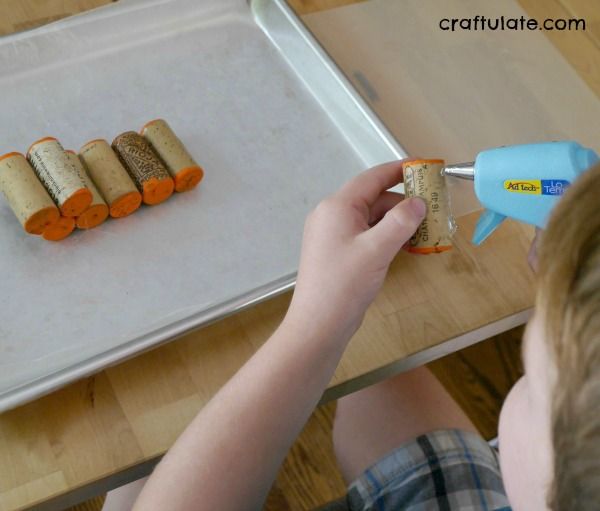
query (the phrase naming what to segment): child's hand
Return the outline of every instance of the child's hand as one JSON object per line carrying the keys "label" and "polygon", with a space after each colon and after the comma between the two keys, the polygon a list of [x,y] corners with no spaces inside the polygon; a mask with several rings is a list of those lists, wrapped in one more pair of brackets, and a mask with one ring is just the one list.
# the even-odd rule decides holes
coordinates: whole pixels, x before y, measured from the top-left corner
{"label": "child's hand", "polygon": [[380,288],[392,260],[422,222],[426,212],[426,204],[419,198],[403,200],[402,195],[385,191],[403,180],[401,162],[395,162],[376,167],[357,176],[336,193],[322,201],[309,216],[305,225],[302,251],[296,288],[288,316],[297,325],[308,330],[315,327],[327,335],[340,334],[348,339],[359,326],[366,310]]}

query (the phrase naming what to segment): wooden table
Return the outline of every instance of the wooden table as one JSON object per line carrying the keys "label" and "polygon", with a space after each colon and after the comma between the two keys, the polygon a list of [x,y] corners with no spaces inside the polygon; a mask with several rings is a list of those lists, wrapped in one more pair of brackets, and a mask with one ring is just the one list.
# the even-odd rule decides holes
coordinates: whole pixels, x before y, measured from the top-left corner
{"label": "wooden table", "polygon": [[[0,511],[35,507],[39,509],[59,509],[146,474],[204,404],[270,335],[284,314],[290,298],[288,293],[109,369],[0,416]],[[455,250],[438,256],[420,257],[400,254],[394,263],[382,291],[367,314],[363,325],[352,341],[322,401],[328,401],[524,322],[533,303],[533,276],[525,261],[532,229],[508,221],[480,248],[469,243],[477,213],[460,218]],[[595,29],[566,38],[563,34],[551,34],[556,45],[598,95],[600,90],[598,14],[587,10],[585,0],[569,0],[568,8],[585,16]],[[54,0],[42,6],[33,0],[9,0],[0,7],[0,31],[7,33],[107,2],[103,0]],[[520,0],[531,15],[543,17],[551,10],[564,17],[567,1]],[[296,0],[291,3],[302,13],[345,4],[354,0]]]}

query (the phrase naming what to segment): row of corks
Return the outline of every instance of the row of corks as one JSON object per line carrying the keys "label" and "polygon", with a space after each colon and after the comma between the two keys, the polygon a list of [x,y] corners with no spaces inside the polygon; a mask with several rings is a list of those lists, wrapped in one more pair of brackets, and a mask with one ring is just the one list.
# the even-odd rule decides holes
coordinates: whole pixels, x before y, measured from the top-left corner
{"label": "row of corks", "polygon": [[204,173],[165,120],[157,119],[146,124],[140,132],[128,131],[116,137],[111,146],[106,140],[98,139],[86,143],[77,154],[64,148],[56,138],[47,137],[34,142],[25,155],[14,151],[0,157],[0,188],[11,208],[27,233],[42,236],[45,240],[58,241],[67,237],[75,228],[90,229],[103,223],[108,217],[121,218],[129,215],[138,209],[141,204],[156,205],[168,199],[173,193],[192,190],[202,180]]}

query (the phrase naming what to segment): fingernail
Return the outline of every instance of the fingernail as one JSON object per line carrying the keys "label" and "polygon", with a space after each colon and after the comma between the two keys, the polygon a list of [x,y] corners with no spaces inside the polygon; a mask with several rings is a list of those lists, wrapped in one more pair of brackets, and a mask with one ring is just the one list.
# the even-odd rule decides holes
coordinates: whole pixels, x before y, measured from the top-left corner
{"label": "fingernail", "polygon": [[424,217],[426,213],[427,209],[427,206],[424,200],[419,197],[415,197],[410,200],[410,206],[415,214],[420,217]]}

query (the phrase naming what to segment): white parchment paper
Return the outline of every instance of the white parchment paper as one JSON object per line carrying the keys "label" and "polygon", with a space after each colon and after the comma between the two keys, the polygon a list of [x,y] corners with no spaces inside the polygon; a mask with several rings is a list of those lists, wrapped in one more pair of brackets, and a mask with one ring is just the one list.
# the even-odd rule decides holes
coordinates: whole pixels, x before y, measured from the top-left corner
{"label": "white parchment paper", "polygon": [[56,136],[66,148],[78,149],[91,138],[111,138],[157,117],[165,117],[207,173],[197,190],[176,195],[160,206],[145,207],[126,219],[111,220],[91,231],[78,232],[61,243],[52,243],[25,234],[5,202],[0,203],[0,397],[38,380],[41,393],[47,376],[62,371],[69,380],[72,368],[169,325],[293,273],[297,267],[304,216],[321,199],[364,168],[366,164],[255,23],[245,0],[171,1],[150,2],[127,1],[35,31],[0,40],[0,152],[25,151],[30,143],[43,136]]}

